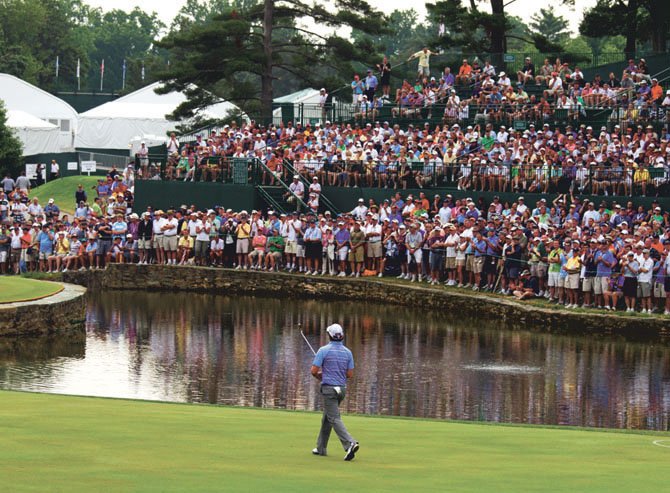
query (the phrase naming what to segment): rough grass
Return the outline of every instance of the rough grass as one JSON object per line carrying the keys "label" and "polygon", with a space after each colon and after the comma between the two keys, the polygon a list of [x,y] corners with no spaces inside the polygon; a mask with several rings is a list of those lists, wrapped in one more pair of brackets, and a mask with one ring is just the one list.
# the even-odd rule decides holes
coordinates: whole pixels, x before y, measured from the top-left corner
{"label": "rough grass", "polygon": [[668,433],[620,433],[603,431],[460,423],[431,420],[377,418],[347,415],[343,419],[362,446],[354,462],[344,462],[342,450],[333,434],[327,458],[310,455],[320,423],[320,414],[198,405],[173,404],[9,392],[0,392],[0,475],[4,492],[45,491],[87,492],[98,491],[198,492],[203,491],[400,491],[417,492],[434,491],[513,492],[536,491],[596,492],[665,491],[668,486],[667,471],[670,449],[651,444],[656,439],[670,440]]}
{"label": "rough grass", "polygon": [[75,200],[74,195],[78,185],[82,183],[89,199],[90,204],[97,195],[95,191],[91,188],[96,185],[101,176],[95,176],[77,175],[57,179],[35,188],[31,190],[30,199],[37,197],[42,207],[46,207],[48,199],[53,198],[55,202],[63,213],[73,215],[75,208]]}
{"label": "rough grass", "polygon": [[64,288],[61,284],[53,282],[46,282],[38,280],[14,276],[2,276],[0,279],[0,303],[7,303],[32,300],[52,295],[59,292]]}

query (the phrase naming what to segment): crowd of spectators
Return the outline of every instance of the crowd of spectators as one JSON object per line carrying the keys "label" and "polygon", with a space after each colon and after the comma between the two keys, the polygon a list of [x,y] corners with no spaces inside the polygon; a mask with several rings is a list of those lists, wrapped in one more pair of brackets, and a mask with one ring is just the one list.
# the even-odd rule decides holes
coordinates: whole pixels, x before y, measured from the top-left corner
{"label": "crowd of spectators", "polygon": [[19,187],[0,195],[0,210],[3,218],[0,230],[0,267],[3,273],[36,270],[47,272],[76,269],[100,269],[111,263],[128,263],[208,266],[263,271],[283,270],[308,275],[396,277],[411,282],[493,292],[520,298],[542,297],[567,307],[670,313],[670,214],[655,201],[650,209],[628,203],[589,202],[571,194],[559,194],[549,203],[546,198],[529,205],[521,195],[512,203],[502,203],[496,195],[491,203],[470,198],[455,199],[450,195],[428,198],[423,191],[415,196],[396,192],[380,204],[360,198],[353,210],[336,216],[327,211],[281,214],[274,211],[237,211],[217,205],[206,211],[184,205],[176,209],[135,211],[123,175],[116,173],[100,181],[93,204],[89,207],[81,187],[76,191],[77,207],[73,217],[65,216],[51,200],[43,209],[37,200],[28,201]]}
{"label": "crowd of spectators", "polygon": [[668,142],[670,132],[667,127],[659,132],[649,125],[614,126],[612,130],[584,125],[551,128],[547,123],[537,129],[532,123],[527,130],[514,130],[503,125],[495,129],[492,123],[461,128],[457,123],[451,126],[409,125],[404,128],[384,121],[360,125],[323,123],[294,125],[290,123],[264,127],[254,123],[227,126],[207,136],[198,136],[194,142],[180,145],[175,138],[173,156],[162,175],[156,173],[155,178],[195,181],[219,181],[231,177],[234,159],[256,159],[262,163],[260,184],[275,185],[278,178],[289,184],[295,171],[310,184],[315,177],[323,186],[374,187],[397,189],[455,186],[462,190],[507,192],[584,193],[607,196],[670,195],[670,160]]}
{"label": "crowd of spectators", "polygon": [[[572,66],[558,58],[553,63],[547,58],[538,70],[528,56],[516,74],[508,74],[503,70],[498,70],[487,60],[483,62],[464,59],[457,71],[447,67],[432,76],[429,57],[436,54],[425,48],[411,56],[418,59],[417,77],[414,81],[405,79],[395,92],[394,101],[388,97],[388,91],[380,95],[376,90],[376,78],[370,69],[365,80],[356,75],[352,83],[353,103],[360,118],[375,119],[385,105],[392,105],[392,116],[433,118],[438,108],[446,125],[473,119],[482,123],[490,122],[511,125],[516,121],[535,122],[553,121],[555,116],[562,112],[561,118],[577,123],[586,113],[585,109],[601,109],[607,113],[609,121],[621,124],[644,123],[655,121],[666,121],[670,104],[670,90],[664,91],[658,79],[651,77],[644,58],[637,63],[631,58],[619,77],[611,71],[606,80],[596,74],[592,80],[586,80],[578,64]],[[390,77],[391,67],[387,60],[377,67]]]}

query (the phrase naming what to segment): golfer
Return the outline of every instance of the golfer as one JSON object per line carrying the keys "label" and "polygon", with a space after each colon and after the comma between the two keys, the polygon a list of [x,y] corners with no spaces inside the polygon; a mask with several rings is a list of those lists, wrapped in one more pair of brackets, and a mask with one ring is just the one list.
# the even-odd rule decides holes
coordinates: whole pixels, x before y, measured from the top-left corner
{"label": "golfer", "polygon": [[346,453],[344,457],[345,462],[353,460],[359,448],[359,444],[348,432],[340,417],[339,406],[345,396],[347,379],[353,377],[354,362],[351,351],[343,345],[344,332],[342,327],[338,324],[331,324],[326,330],[330,339],[330,343],[320,348],[315,356],[311,370],[311,374],[321,382],[321,393],[323,397],[323,414],[321,428],[317,441],[317,446],[311,451],[315,455],[327,456],[327,447],[331,431],[333,427]]}

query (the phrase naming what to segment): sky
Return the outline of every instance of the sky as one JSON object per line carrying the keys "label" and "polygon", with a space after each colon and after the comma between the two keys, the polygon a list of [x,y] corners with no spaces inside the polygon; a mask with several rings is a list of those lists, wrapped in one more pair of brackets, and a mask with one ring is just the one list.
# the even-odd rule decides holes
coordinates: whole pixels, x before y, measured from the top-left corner
{"label": "sky", "polygon": [[[575,7],[571,8],[560,4],[557,0],[550,2],[539,0],[515,0],[507,7],[506,12],[519,17],[526,21],[542,7],[552,9],[555,14],[564,16],[570,23],[571,30],[576,33],[584,10],[595,5],[596,0],[575,0]],[[164,23],[168,26],[186,0],[116,0],[112,2],[108,0],[84,0],[90,5],[107,10],[114,8],[119,8],[125,10],[130,10],[135,6],[140,4],[145,11],[156,11]],[[385,13],[389,13],[397,9],[415,8],[422,17],[426,12],[424,2],[411,3],[406,0],[367,0],[372,6]],[[478,4],[483,9],[488,6],[488,2],[483,1]]]}

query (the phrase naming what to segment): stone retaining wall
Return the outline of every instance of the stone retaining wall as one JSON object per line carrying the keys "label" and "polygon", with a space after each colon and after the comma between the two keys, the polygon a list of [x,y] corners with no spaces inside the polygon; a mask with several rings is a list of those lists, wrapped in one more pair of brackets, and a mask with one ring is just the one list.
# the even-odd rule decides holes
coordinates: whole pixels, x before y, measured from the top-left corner
{"label": "stone retaining wall", "polygon": [[440,286],[434,287],[391,280],[338,278],[280,273],[273,273],[181,266],[113,265],[104,271],[66,272],[62,278],[67,282],[85,285],[95,291],[107,289],[120,290],[134,289],[159,291],[178,290],[227,295],[251,295],[265,297],[362,301],[421,308],[445,313],[445,318],[485,319],[499,322],[500,326],[563,333],[587,333],[629,335],[670,335],[670,321],[661,317],[637,317],[594,312],[578,312],[540,307],[515,300],[478,293],[457,292]]}
{"label": "stone retaining wall", "polygon": [[86,288],[75,284],[65,284],[63,290],[55,295],[32,301],[25,302],[9,303],[0,305],[0,336],[44,335],[74,331],[83,332],[85,317],[85,298]]}

